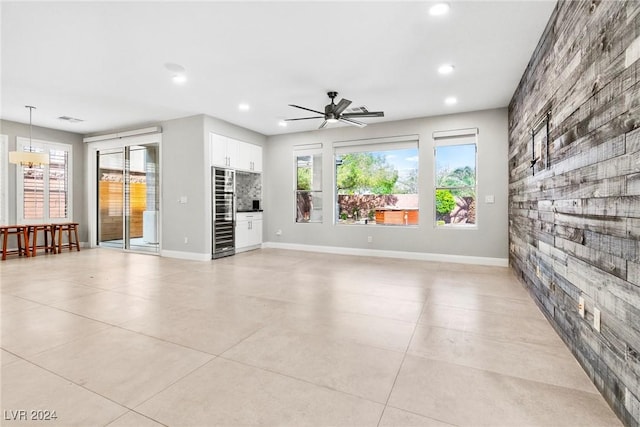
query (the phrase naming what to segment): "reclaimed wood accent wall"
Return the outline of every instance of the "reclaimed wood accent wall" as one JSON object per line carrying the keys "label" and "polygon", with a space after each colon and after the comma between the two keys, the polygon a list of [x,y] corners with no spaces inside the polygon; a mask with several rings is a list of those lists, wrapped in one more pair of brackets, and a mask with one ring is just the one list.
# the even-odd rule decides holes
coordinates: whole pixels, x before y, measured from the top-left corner
{"label": "reclaimed wood accent wall", "polygon": [[[509,217],[510,263],[541,309],[622,421],[629,426],[640,425],[640,63],[640,1],[559,1],[509,106]],[[536,167],[535,176],[530,166],[533,154],[532,130],[549,111],[548,169]],[[594,311],[601,311],[600,332],[594,327]],[[584,298],[585,318],[581,317],[578,309],[580,298]]]}

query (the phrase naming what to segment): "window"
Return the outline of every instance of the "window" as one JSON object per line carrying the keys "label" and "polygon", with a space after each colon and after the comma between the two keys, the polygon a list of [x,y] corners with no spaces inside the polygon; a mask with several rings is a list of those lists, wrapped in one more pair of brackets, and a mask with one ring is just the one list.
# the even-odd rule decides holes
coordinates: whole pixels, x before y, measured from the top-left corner
{"label": "window", "polygon": [[435,143],[436,185],[435,192],[436,226],[473,226],[477,223],[476,218],[476,133],[475,129],[469,130],[446,132],[434,132]]}
{"label": "window", "polygon": [[[31,149],[38,152],[47,151],[49,155],[50,164],[43,166],[17,166],[18,204],[18,222],[30,223],[67,221],[71,219],[71,163],[72,149],[70,145],[38,141],[33,141]],[[17,138],[17,145],[19,150],[29,151],[29,139]]]}
{"label": "window", "polygon": [[336,223],[340,224],[383,225],[406,226],[417,225],[419,220],[418,173],[418,139],[407,141],[405,137],[375,141],[344,143],[335,143]]}
{"label": "window", "polygon": [[321,149],[308,149],[304,150],[296,150],[294,155],[295,159],[296,181],[296,223],[322,222],[323,218],[322,212],[322,154]]}

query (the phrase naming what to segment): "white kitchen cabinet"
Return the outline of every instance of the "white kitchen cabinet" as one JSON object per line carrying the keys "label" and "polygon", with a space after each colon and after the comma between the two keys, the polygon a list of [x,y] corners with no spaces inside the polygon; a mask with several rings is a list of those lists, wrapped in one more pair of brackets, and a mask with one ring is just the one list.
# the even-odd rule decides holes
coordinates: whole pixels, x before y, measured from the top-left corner
{"label": "white kitchen cabinet", "polygon": [[263,220],[261,212],[238,212],[236,215],[236,239],[235,244],[236,252],[242,252],[247,250],[256,249],[260,247],[262,243],[262,226]]}
{"label": "white kitchen cabinet", "polygon": [[217,134],[210,133],[210,149],[211,165],[225,168],[243,170],[257,173],[262,172],[262,147]]}
{"label": "white kitchen cabinet", "polygon": [[224,136],[211,133],[210,136],[210,148],[211,162],[212,166],[228,168],[234,169],[237,168],[239,153],[239,141]]}
{"label": "white kitchen cabinet", "polygon": [[238,164],[237,168],[240,169],[253,172],[262,172],[262,147],[257,145],[238,141]]}

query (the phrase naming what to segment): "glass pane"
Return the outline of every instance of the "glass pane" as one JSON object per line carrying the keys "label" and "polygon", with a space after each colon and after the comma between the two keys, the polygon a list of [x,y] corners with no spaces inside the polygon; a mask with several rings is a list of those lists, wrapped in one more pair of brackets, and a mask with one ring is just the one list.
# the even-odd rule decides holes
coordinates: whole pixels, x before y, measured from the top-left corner
{"label": "glass pane", "polygon": [[68,152],[61,150],[52,150],[50,152],[49,177],[49,214],[50,218],[67,218],[68,206]]}
{"label": "glass pane", "polygon": [[45,200],[44,195],[44,167],[28,166],[23,166],[23,211],[24,219],[29,220],[39,219],[44,220],[44,206]]}
{"label": "glass pane", "polygon": [[158,252],[159,248],[158,229],[159,195],[159,146],[155,144],[140,146],[131,146],[129,150],[128,197],[128,217],[129,231],[127,248],[135,251]]}
{"label": "glass pane", "polygon": [[472,225],[476,223],[476,144],[465,144],[463,145],[436,146],[436,190],[435,194],[436,218],[437,225]]}
{"label": "glass pane", "polygon": [[[38,219],[43,220],[45,219],[44,205],[45,201],[44,184],[44,166],[23,166],[23,215],[25,220],[34,220]],[[29,152],[42,152],[43,150],[35,147],[25,146],[22,151]]]}
{"label": "glass pane", "polygon": [[322,222],[323,217],[322,214],[322,192],[314,191],[296,191],[296,222]]}
{"label": "glass pane", "polygon": [[336,156],[337,210],[337,222],[341,224],[416,225],[419,221],[418,170],[418,148],[369,152],[351,153]]}
{"label": "glass pane", "polygon": [[297,179],[296,190],[311,190],[312,170],[312,156],[297,156],[296,160],[297,170]]}
{"label": "glass pane", "polygon": [[440,146],[436,147],[436,187],[461,187],[466,186],[475,187],[476,173],[476,144],[468,144],[466,145],[460,145]]}
{"label": "glass pane", "polygon": [[445,225],[449,224],[464,225],[471,225],[476,224],[476,200],[475,187],[466,187],[468,188],[445,189],[436,189],[436,217],[437,225]]}
{"label": "glass pane", "polygon": [[296,222],[322,222],[322,194],[321,190],[322,186],[322,153],[317,153],[310,155],[302,155],[296,156]]}
{"label": "glass pane", "polygon": [[99,234],[98,238],[100,245],[123,248],[123,204],[124,154],[123,149],[115,152],[100,152],[98,155],[98,189],[99,197],[98,216]]}

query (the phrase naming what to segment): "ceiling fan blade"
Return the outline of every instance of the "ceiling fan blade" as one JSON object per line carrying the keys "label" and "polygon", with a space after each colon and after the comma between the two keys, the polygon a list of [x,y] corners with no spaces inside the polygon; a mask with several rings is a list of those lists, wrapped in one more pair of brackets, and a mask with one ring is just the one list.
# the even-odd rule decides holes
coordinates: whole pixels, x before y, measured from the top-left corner
{"label": "ceiling fan blade", "polygon": [[289,104],[289,106],[305,110],[313,112],[321,115],[324,116],[324,113],[319,111],[315,110],[300,106],[292,104]]}
{"label": "ceiling fan blade", "polygon": [[366,124],[358,121],[347,118],[342,117],[338,120],[341,122],[356,126],[360,128],[362,128],[366,126]]}
{"label": "ceiling fan blade", "polygon": [[376,112],[372,112],[352,113],[346,113],[342,114],[342,117],[384,117],[384,112],[380,111]]}
{"label": "ceiling fan blade", "polygon": [[344,98],[339,101],[334,110],[334,114],[339,115],[353,102],[349,100]]}
{"label": "ceiling fan blade", "polygon": [[317,116],[313,117],[308,117],[298,118],[284,119],[284,121],[290,121],[305,120],[312,119],[323,118],[323,116]]}
{"label": "ceiling fan blade", "polygon": [[327,124],[328,123],[327,120],[324,120],[321,124],[318,129],[320,129],[324,128]]}

